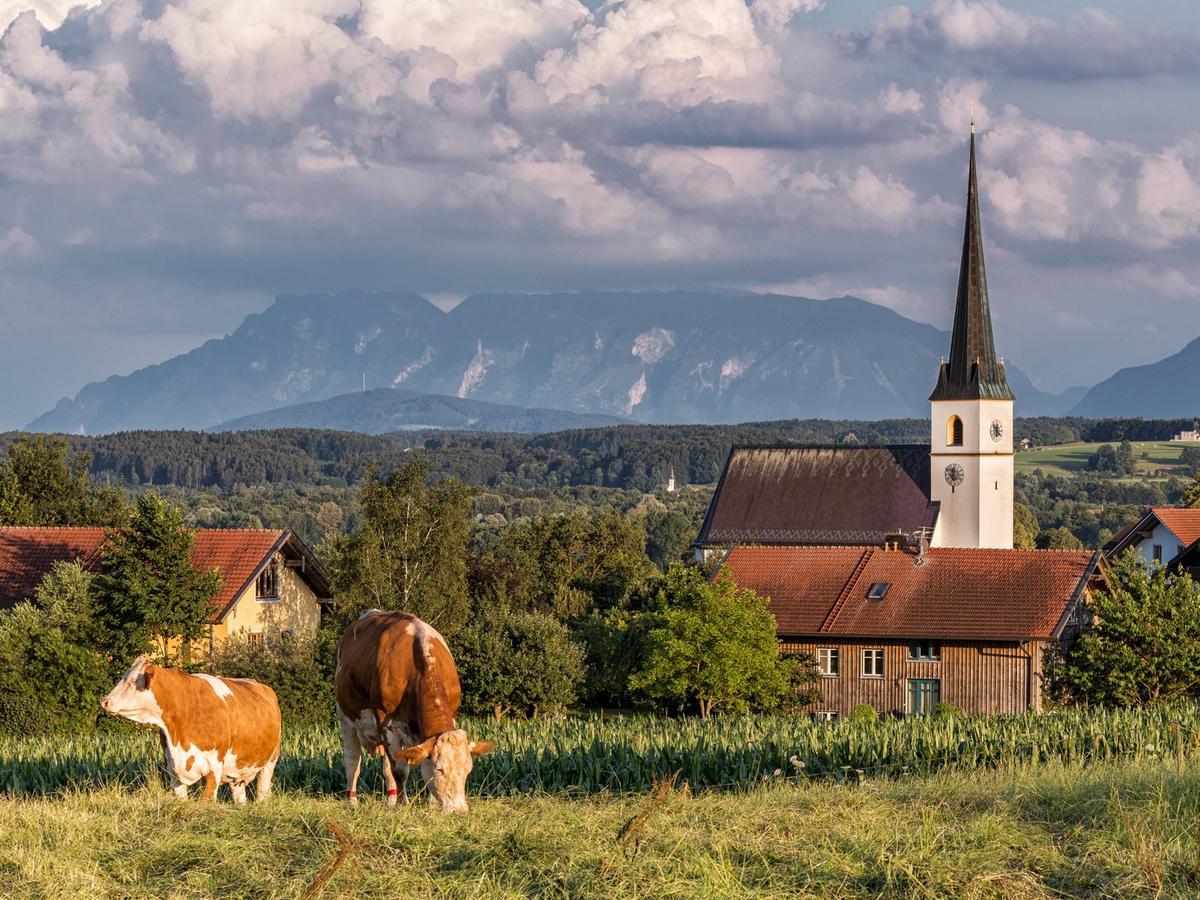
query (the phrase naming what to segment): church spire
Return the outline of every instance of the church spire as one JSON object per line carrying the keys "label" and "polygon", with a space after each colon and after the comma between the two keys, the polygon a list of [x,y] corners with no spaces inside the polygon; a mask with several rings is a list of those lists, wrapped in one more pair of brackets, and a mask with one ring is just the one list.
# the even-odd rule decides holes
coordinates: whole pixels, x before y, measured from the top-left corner
{"label": "church spire", "polygon": [[986,280],[977,188],[974,121],[971,126],[966,218],[958,287],[949,361],[942,363],[937,384],[929,400],[969,400],[980,399],[1013,400],[1014,396],[1006,380],[1003,364],[997,360],[994,346]]}

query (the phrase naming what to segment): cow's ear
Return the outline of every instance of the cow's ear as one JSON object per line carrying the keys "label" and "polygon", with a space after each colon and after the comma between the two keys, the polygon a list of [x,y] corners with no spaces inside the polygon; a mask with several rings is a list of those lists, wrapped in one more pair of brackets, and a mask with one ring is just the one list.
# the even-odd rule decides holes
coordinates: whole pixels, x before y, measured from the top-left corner
{"label": "cow's ear", "polygon": [[492,741],[471,741],[469,744],[469,750],[472,755],[482,755],[490,752],[496,747],[496,743]]}
{"label": "cow's ear", "polygon": [[394,751],[394,756],[397,761],[405,763],[411,766],[415,766],[431,755],[436,738],[436,736],[410,748],[404,748]]}

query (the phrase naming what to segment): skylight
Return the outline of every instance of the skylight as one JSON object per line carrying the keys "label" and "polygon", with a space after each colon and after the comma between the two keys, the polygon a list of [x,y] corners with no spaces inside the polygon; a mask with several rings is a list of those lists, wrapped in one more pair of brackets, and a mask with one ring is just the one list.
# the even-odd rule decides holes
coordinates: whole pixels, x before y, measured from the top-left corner
{"label": "skylight", "polygon": [[891,585],[889,582],[876,582],[871,585],[866,597],[871,600],[879,600],[883,599]]}

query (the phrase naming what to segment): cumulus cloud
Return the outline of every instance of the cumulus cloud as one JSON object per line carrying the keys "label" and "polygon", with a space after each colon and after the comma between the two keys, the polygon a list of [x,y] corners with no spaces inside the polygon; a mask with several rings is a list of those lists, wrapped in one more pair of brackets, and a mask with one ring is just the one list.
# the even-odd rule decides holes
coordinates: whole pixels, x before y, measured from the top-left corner
{"label": "cumulus cloud", "polygon": [[860,54],[873,55],[896,52],[918,60],[945,54],[964,65],[1061,80],[1141,76],[1155,73],[1200,71],[1200,33],[1133,28],[1123,25],[1102,10],[1087,8],[1056,19],[1012,10],[997,0],[937,0],[919,14],[906,6],[893,7],[880,14],[871,30],[850,35],[846,44]]}
{"label": "cumulus cloud", "polygon": [[227,0],[95,0],[76,6],[44,0],[0,0],[0,257],[14,279],[4,290],[10,316],[50,326],[41,286],[107,298],[121,327],[152,314],[158,333],[212,328],[194,314],[200,297],[262,298],[294,290],[409,289],[456,297],[473,291],[715,284],[789,284],[854,293],[936,320],[942,308],[929,299],[952,290],[961,216],[964,139],[972,104],[979,128],[989,254],[998,281],[1048,244],[1082,257],[1162,253],[1139,271],[1130,257],[1109,290],[1154,289],[1166,298],[1187,299],[1187,267],[1170,256],[1194,251],[1200,232],[1200,143],[1184,135],[1119,140],[1020,109],[1004,86],[1007,72],[1062,80],[1104,71],[1187,71],[1188,35],[1169,35],[1137,70],[1130,63],[1152,34],[1091,13],[1034,16],[993,1],[938,0],[924,13],[897,6],[856,35],[822,31],[811,24],[821,0],[570,0],[261,0],[250,7]]}

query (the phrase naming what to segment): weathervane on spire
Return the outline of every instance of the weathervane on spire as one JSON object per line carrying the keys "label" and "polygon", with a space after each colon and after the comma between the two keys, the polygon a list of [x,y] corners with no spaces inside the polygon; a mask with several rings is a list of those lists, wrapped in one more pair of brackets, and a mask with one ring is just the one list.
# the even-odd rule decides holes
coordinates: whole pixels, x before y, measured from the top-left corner
{"label": "weathervane on spire", "polygon": [[975,102],[971,100],[970,105],[970,126],[971,134],[974,135],[975,133]]}

